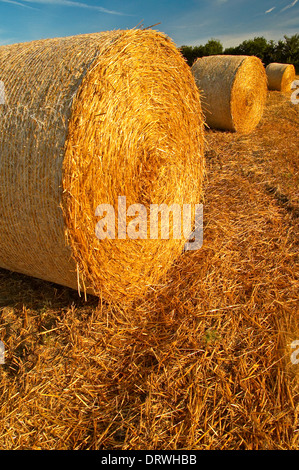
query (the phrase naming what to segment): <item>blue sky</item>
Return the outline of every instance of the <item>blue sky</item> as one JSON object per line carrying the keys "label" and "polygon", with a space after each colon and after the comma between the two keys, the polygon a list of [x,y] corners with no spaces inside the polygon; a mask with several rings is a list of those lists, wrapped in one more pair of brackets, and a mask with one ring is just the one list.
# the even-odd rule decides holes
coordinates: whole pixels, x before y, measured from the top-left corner
{"label": "blue sky", "polygon": [[185,45],[197,45],[202,44],[212,37],[221,40],[225,47],[236,45],[244,40],[255,36],[262,35],[269,39],[279,40],[284,34],[291,35],[299,33],[299,0],[139,0],[7,0],[0,0],[0,44],[10,44],[44,38],[59,37],[92,32],[116,29],[125,29],[134,27],[141,22],[147,27],[160,22],[155,28],[168,34],[178,46]]}

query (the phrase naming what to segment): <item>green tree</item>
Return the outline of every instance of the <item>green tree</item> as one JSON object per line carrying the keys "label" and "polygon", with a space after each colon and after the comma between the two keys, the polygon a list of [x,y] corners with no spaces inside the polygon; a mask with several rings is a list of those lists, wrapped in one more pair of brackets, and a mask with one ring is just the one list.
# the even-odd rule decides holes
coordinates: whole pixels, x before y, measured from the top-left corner
{"label": "green tree", "polygon": [[210,39],[205,45],[193,46],[188,46],[184,45],[180,47],[180,51],[185,58],[189,66],[192,66],[195,60],[198,58],[209,55],[215,55],[223,53],[223,47],[220,41],[216,39]]}
{"label": "green tree", "polygon": [[224,50],[224,54],[227,55],[236,55],[238,54],[237,47],[230,47],[228,48],[227,48]]}
{"label": "green tree", "polygon": [[211,55],[216,55],[223,54],[223,48],[222,44],[219,40],[211,38],[205,45],[204,48],[204,55],[208,56]]}
{"label": "green tree", "polygon": [[266,39],[263,37],[256,37],[253,39],[251,39],[243,41],[236,49],[237,53],[241,55],[253,55],[258,57],[263,60],[264,55],[268,47],[268,43]]}
{"label": "green tree", "polygon": [[223,52],[223,47],[220,41],[212,38],[205,45],[195,46],[182,46],[181,51],[190,66],[191,66],[197,58],[202,56],[219,54],[232,55],[253,55],[259,57],[265,65],[267,65],[272,62],[290,63],[294,65],[298,74],[299,72],[299,33],[292,36],[285,35],[284,39],[280,40],[276,43],[272,40],[267,41],[264,37],[256,37],[253,39],[246,40],[237,46],[226,48]]}
{"label": "green tree", "polygon": [[180,49],[181,52],[190,67],[192,66],[194,62],[198,57],[202,57],[204,54],[204,46],[197,46],[191,47],[193,46],[187,46],[183,45]]}
{"label": "green tree", "polygon": [[272,62],[276,61],[275,58],[275,48],[276,46],[274,41],[273,40],[269,40],[271,41],[268,41],[268,44],[264,51],[264,53],[262,59],[264,64],[267,65]]}
{"label": "green tree", "polygon": [[297,73],[299,73],[299,34],[296,34],[290,37],[286,35],[284,36],[284,40],[279,40],[275,48],[275,61],[285,63],[289,63],[293,64],[296,68]]}

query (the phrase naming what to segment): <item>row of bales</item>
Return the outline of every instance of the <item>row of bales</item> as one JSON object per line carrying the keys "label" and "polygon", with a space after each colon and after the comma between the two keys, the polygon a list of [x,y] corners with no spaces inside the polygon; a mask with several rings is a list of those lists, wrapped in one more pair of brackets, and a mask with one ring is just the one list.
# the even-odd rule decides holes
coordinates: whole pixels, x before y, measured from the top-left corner
{"label": "row of bales", "polygon": [[265,70],[260,58],[252,56],[237,56],[215,55],[197,59],[191,68],[197,85],[203,94],[203,103],[206,107],[205,116],[207,124],[213,128],[234,131],[242,133],[249,133],[256,128],[262,116],[267,96],[267,89],[285,92],[290,91],[295,77],[295,70],[294,65],[274,63],[268,65]]}
{"label": "row of bales", "polygon": [[[110,237],[100,240],[95,236],[96,212],[99,203],[117,207],[118,196],[125,196],[127,205],[141,203],[148,210],[151,204],[195,204],[201,201],[204,166],[204,139],[205,123],[211,127],[246,133],[251,132],[261,119],[267,93],[267,83],[271,89],[288,90],[294,77],[292,66],[272,64],[265,70],[259,58],[239,56],[211,56],[198,59],[190,69],[172,41],[159,31],[133,29],[43,40],[0,47],[0,81],[5,85],[5,102],[0,107],[0,267],[63,285],[113,301],[132,302],[160,280],[183,250],[186,239],[152,239],[147,229],[145,238]],[[122,221],[115,219],[116,234],[120,234]]]}

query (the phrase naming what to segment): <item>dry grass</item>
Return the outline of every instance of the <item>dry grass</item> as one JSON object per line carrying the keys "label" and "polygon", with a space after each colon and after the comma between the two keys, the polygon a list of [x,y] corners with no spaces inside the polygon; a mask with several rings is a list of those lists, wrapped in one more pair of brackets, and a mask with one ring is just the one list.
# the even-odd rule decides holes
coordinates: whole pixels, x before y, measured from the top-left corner
{"label": "dry grass", "polygon": [[177,261],[164,285],[155,286],[134,308],[123,309],[97,302],[92,296],[86,304],[71,290],[2,270],[0,287],[1,317],[0,336],[6,347],[6,363],[0,367],[1,381],[1,415],[0,444],[3,449],[298,449],[299,367],[290,363],[290,341],[299,338],[298,313],[298,150],[297,136],[299,107],[290,104],[290,95],[270,91],[265,116],[251,136],[215,131],[207,131],[207,172],[204,213],[205,230],[203,248],[196,252],[188,252]]}

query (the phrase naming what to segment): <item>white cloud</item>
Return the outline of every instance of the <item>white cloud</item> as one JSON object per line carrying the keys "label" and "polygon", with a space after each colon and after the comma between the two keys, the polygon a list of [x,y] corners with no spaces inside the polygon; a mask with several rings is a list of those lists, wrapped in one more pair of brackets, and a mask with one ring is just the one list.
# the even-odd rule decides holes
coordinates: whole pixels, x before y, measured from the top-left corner
{"label": "white cloud", "polygon": [[267,14],[273,11],[276,7],[275,6],[271,8],[266,11],[265,10],[265,14]]}
{"label": "white cloud", "polygon": [[293,7],[294,6],[295,6],[298,1],[299,0],[295,0],[290,4],[289,4],[285,7],[282,9],[281,8],[281,12],[285,11],[286,10]]}
{"label": "white cloud", "polygon": [[6,3],[11,4],[25,8],[35,10],[37,9],[28,5],[26,5],[14,0],[0,0],[2,3]]}
{"label": "white cloud", "polygon": [[[124,13],[118,11],[112,10],[107,9],[100,6],[95,5],[91,5],[84,3],[71,0],[21,0],[24,2],[34,4],[45,4],[61,6],[70,7],[75,7],[95,10],[103,13],[122,16],[131,16]],[[23,3],[12,0],[0,0],[3,2],[10,3],[29,8],[34,8],[28,6]]]}

